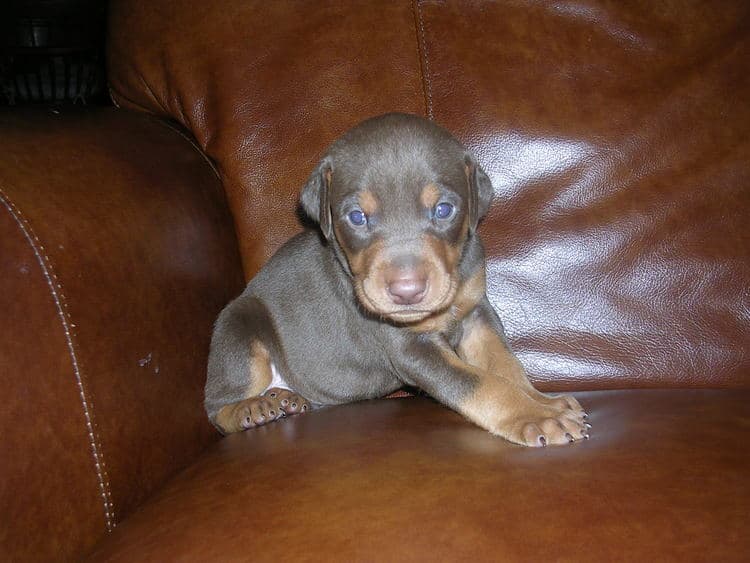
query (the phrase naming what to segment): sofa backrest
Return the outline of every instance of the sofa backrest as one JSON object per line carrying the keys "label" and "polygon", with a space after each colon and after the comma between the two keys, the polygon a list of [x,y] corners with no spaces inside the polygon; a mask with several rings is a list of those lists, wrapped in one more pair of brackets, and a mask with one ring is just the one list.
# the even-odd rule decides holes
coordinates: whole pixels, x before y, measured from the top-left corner
{"label": "sofa backrest", "polygon": [[488,249],[488,293],[504,321],[509,338],[533,378],[546,389],[691,386],[737,387],[748,386],[750,239],[746,222],[750,216],[750,25],[750,5],[741,0],[702,4],[626,3],[590,1],[553,3],[395,0],[387,2],[291,1],[193,2],[189,0],[122,0],[112,3],[109,66],[112,97],[120,106],[150,112],[180,123],[215,164],[223,180],[234,215],[247,277],[251,277],[274,250],[300,228],[295,203],[300,186],[327,145],[346,129],[369,116],[394,110],[424,114],[453,131],[475,154],[493,181],[497,199],[480,230]]}

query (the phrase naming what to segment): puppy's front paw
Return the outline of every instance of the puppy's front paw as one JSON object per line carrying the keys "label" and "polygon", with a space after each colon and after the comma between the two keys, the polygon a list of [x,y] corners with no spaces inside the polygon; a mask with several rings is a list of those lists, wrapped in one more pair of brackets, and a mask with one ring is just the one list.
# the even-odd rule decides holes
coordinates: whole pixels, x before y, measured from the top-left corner
{"label": "puppy's front paw", "polygon": [[563,411],[568,410],[572,411],[575,415],[584,419],[588,418],[588,415],[575,397],[571,395],[546,395],[539,393],[540,396],[537,400],[543,404],[547,405],[557,410]]}
{"label": "puppy's front paw", "polygon": [[310,409],[308,401],[302,396],[283,388],[274,387],[265,392],[263,396],[275,401],[281,411],[283,416],[293,415],[303,413]]}
{"label": "puppy's front paw", "polygon": [[284,416],[276,401],[261,396],[248,399],[242,402],[235,411],[235,415],[237,423],[242,429],[246,429],[266,424]]}
{"label": "puppy's front paw", "polygon": [[286,415],[275,400],[261,396],[256,396],[222,407],[216,417],[216,423],[224,433],[232,433],[263,425],[278,419]]}
{"label": "puppy's front paw", "polygon": [[506,421],[498,428],[496,432],[512,442],[532,447],[544,447],[548,445],[562,445],[583,439],[588,439],[590,426],[585,420],[585,414],[583,410],[574,398],[570,397],[578,407],[571,408],[565,398],[558,398],[563,402],[558,402],[558,407],[539,403],[533,406],[529,406],[518,412],[510,419]]}

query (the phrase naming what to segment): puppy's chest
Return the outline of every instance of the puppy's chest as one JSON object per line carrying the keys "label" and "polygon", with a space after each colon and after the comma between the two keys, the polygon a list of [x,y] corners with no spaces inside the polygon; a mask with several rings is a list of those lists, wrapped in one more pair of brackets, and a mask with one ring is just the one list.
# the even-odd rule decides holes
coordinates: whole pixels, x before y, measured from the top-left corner
{"label": "puppy's chest", "polygon": [[[309,370],[329,370],[336,367],[351,368],[352,371],[384,370],[391,365],[389,358],[398,344],[399,336],[380,323],[364,321],[350,318],[344,319],[338,318],[322,324],[319,330],[306,332],[302,337],[296,330],[293,338],[283,338],[286,353],[300,367],[304,366]],[[293,329],[285,328],[281,337],[290,336]]]}

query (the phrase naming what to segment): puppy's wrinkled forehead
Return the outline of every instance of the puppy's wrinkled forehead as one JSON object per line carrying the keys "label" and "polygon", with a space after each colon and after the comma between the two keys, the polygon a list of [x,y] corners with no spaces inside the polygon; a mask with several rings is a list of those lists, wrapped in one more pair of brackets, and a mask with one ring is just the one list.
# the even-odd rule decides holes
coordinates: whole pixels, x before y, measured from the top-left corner
{"label": "puppy's wrinkled forehead", "polygon": [[465,149],[448,133],[431,123],[421,119],[410,119],[395,115],[393,119],[384,119],[364,123],[350,131],[332,146],[329,153],[336,165],[330,196],[333,206],[355,193],[363,194],[362,208],[376,206],[385,216],[392,217],[413,211],[413,207],[425,204],[430,192],[437,185],[447,187],[464,196],[467,189],[464,159]]}

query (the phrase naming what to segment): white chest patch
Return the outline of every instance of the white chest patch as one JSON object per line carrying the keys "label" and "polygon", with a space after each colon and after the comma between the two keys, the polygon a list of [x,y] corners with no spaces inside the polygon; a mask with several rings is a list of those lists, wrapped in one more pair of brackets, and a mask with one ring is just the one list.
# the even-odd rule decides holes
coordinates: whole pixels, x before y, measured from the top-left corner
{"label": "white chest patch", "polygon": [[285,380],[279,372],[275,364],[271,363],[272,376],[272,380],[266,390],[274,387],[286,389],[290,391],[294,391]]}

